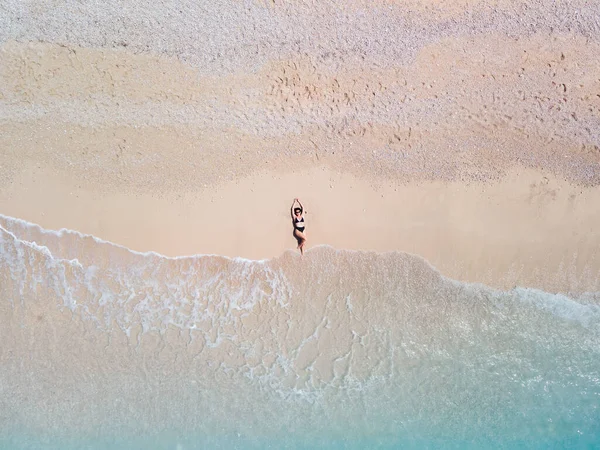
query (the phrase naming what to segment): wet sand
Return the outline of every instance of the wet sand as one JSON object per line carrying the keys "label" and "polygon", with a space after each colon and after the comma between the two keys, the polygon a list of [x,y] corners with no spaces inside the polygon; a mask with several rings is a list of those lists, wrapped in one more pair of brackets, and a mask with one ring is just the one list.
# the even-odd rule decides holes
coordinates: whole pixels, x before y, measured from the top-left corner
{"label": "wet sand", "polygon": [[210,254],[257,259],[272,258],[295,246],[290,217],[291,199],[298,195],[306,208],[308,246],[329,245],[334,248],[383,252],[395,250],[422,256],[447,276],[461,281],[478,282],[504,289],[520,286],[534,287],[552,292],[581,293],[600,289],[598,248],[600,236],[595,226],[600,220],[600,188],[575,186],[564,180],[532,170],[514,171],[499,181],[465,183],[430,181],[400,185],[381,182],[375,185],[361,178],[318,168],[290,174],[265,172],[197,190],[167,192],[160,195],[92,191],[68,179],[68,175],[57,177],[42,170],[22,174],[11,187],[0,194],[0,208],[4,214],[22,218],[50,229],[65,228],[96,236],[140,252],[154,251],[169,256]]}

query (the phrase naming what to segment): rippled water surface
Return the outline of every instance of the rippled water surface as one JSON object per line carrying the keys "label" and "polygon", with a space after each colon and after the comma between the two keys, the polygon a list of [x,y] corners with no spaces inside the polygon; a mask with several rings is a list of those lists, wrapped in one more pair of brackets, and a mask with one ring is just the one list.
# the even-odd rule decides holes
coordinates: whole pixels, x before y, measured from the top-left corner
{"label": "rippled water surface", "polygon": [[272,260],[258,261],[211,256],[168,258],[155,254],[142,254],[70,231],[52,232],[13,218],[0,217],[0,448],[181,449],[204,448],[600,448],[600,293],[588,293],[576,299],[522,287],[506,292],[444,278],[422,258],[397,252],[382,254],[314,247],[303,259],[290,252]]}

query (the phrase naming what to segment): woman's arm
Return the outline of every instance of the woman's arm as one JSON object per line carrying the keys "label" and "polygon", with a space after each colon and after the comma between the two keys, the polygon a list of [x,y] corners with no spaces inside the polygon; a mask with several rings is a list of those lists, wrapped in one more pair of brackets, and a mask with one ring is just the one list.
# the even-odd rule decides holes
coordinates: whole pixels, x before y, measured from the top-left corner
{"label": "woman's arm", "polygon": [[294,206],[297,200],[296,197],[293,201],[290,211],[291,216],[292,220],[293,220],[295,216],[294,215]]}
{"label": "woman's arm", "polygon": [[303,206],[300,201],[301,200],[297,199],[296,200],[298,203],[302,211],[301,213],[303,214],[305,212]]}

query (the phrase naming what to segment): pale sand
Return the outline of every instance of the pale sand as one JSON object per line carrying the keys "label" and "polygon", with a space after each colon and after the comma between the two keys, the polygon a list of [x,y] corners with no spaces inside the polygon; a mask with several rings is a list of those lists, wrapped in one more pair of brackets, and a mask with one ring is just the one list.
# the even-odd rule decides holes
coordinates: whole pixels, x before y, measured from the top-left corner
{"label": "pale sand", "polygon": [[341,7],[333,2],[260,2],[192,5],[184,13],[164,2],[143,13],[108,1],[101,15],[92,5],[77,6],[76,15],[41,5],[21,7],[19,2],[7,2],[6,28],[0,25],[0,213],[23,218],[50,228],[68,227],[142,251],[153,250],[168,255],[210,253],[257,258],[274,257],[293,245],[288,210],[292,198],[299,195],[309,209],[309,245],[328,244],[337,248],[412,252],[423,256],[448,276],[508,288],[518,285],[573,292],[599,289],[598,222],[600,171],[600,52],[596,6],[583,1],[561,4],[533,1],[378,1],[368,9],[362,0]]}
{"label": "pale sand", "polygon": [[74,169],[74,175],[82,180],[129,191],[190,189],[265,169],[290,171],[324,165],[336,171],[406,182],[418,180],[484,180],[497,178],[515,166],[544,169],[583,185],[600,183],[600,79],[600,44],[578,35],[536,34],[518,39],[491,33],[474,39],[467,37],[446,38],[422,47],[410,63],[396,61],[388,69],[351,61],[335,69],[309,55],[299,55],[265,63],[259,70],[236,72],[222,76],[204,75],[200,70],[173,57],[110,48],[94,49],[51,44],[7,42],[0,48],[0,148],[5,149],[0,162],[0,180],[7,184],[13,174],[34,163],[61,170]]}
{"label": "pale sand", "polygon": [[276,175],[268,172],[194,191],[168,192],[159,195],[118,192],[103,193],[78,186],[68,175],[36,170],[24,172],[0,196],[0,212],[54,229],[67,228],[93,235],[138,251],[155,251],[165,255],[215,254],[258,259],[274,257],[295,246],[289,211],[293,197],[299,196],[306,208],[308,247],[325,244],[341,249],[385,251],[396,250],[421,255],[447,276],[464,281],[479,282],[506,289],[518,286],[535,287],[550,291],[582,292],[600,290],[600,260],[597,250],[600,244],[600,187],[582,188],[535,171],[518,170],[499,181],[486,183],[424,182],[405,185],[372,184],[351,175],[335,173],[324,169],[314,169],[302,172]]}
{"label": "pale sand", "polygon": [[[71,228],[140,251],[152,250],[167,255],[214,254],[260,259],[280,257],[268,265],[206,258],[166,262],[76,238],[21,231],[24,241],[5,231],[7,255],[0,295],[1,374],[11,392],[0,408],[16,430],[98,430],[142,420],[146,437],[172,423],[195,430],[239,431],[240,416],[253,435],[293,429],[304,416],[331,425],[336,417],[311,414],[320,403],[291,410],[288,394],[308,394],[323,387],[341,388],[333,409],[350,416],[338,435],[347,435],[348,424],[364,424],[369,409],[384,413],[371,435],[395,434],[399,421],[382,433],[377,425],[412,414],[388,412],[414,403],[414,417],[427,417],[426,429],[447,421],[455,438],[457,423],[498,425],[498,410],[523,412],[540,403],[534,387],[547,381],[548,355],[569,386],[581,386],[582,375],[593,381],[596,319],[587,304],[522,290],[506,295],[441,280],[419,258],[342,253],[334,257],[320,243],[343,249],[410,252],[422,256],[448,277],[508,289],[522,285],[571,294],[600,290],[600,36],[597,0],[554,2],[543,0],[266,0],[181,3],[159,0],[146,7],[138,2],[28,2],[4,0],[0,18],[0,213],[31,221],[49,229]],[[307,209],[308,254],[302,260],[295,251],[289,209],[293,197],[300,197]],[[495,375],[500,382],[479,387],[480,398],[462,381]],[[368,379],[377,379],[401,394],[373,396]],[[507,434],[526,435],[530,421],[515,419]],[[559,420],[536,428],[551,437]],[[51,248],[52,256],[27,242],[35,239]],[[243,394],[248,383],[260,387],[258,396]],[[274,409],[270,399],[283,393],[286,400]],[[444,371],[460,377],[435,381]],[[278,284],[277,267],[288,281]],[[591,381],[578,391],[594,392]]]}

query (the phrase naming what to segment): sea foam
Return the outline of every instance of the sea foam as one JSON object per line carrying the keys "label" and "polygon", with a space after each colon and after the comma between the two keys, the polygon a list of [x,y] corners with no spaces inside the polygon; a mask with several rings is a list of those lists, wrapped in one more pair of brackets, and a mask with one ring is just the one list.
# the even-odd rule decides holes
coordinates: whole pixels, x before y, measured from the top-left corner
{"label": "sea foam", "polygon": [[144,448],[166,448],[157,442],[186,442],[186,448],[203,448],[217,441],[217,448],[259,448],[269,442],[277,448],[304,448],[314,444],[323,448],[407,447],[506,446],[519,442],[534,449],[554,442],[599,443],[600,354],[600,309],[596,292],[575,298],[522,287],[503,292],[478,284],[463,283],[446,278],[420,257],[398,252],[383,253],[338,250],[325,246],[313,248],[302,258],[292,252],[262,262],[211,255],[170,258],[153,253],[141,253],[72,231],[53,232],[17,219],[0,216],[0,336],[4,344],[0,357],[0,386],[12,396],[3,400],[0,426],[13,448],[35,448],[34,442],[83,444],[88,439],[105,442],[100,448],[116,448],[135,434],[153,435]]}

